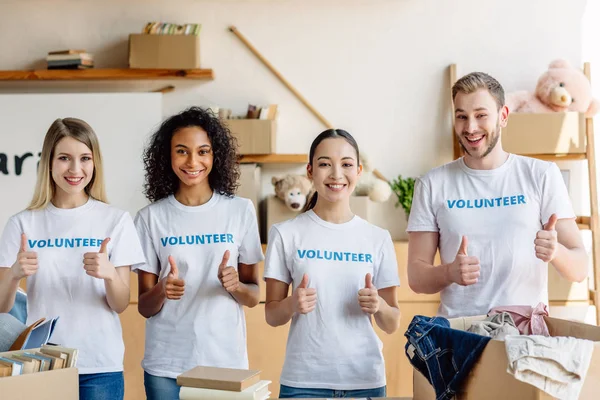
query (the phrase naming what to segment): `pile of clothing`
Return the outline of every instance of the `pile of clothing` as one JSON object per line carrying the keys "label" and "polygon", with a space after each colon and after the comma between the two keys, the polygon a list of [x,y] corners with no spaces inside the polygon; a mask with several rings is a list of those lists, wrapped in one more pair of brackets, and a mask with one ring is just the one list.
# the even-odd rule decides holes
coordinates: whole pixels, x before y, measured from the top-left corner
{"label": "pile of clothing", "polygon": [[429,317],[418,315],[414,317],[405,333],[407,340],[405,352],[413,367],[422,373],[434,388],[437,400],[452,399],[461,389],[462,384],[478,360],[490,340],[504,341],[508,362],[507,371],[517,379],[530,384],[559,399],[578,399],[590,362],[593,350],[593,341],[569,337],[551,337],[544,318],[548,313],[547,306],[541,302],[536,307],[522,306],[498,307],[490,310],[486,318],[472,323],[466,331],[451,328],[449,320],[442,317]]}

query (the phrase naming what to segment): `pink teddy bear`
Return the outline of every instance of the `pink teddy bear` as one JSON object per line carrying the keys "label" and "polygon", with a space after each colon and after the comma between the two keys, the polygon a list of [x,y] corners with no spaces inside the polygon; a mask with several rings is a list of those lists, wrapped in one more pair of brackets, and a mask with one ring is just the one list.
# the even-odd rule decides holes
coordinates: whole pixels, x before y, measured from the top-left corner
{"label": "pink teddy bear", "polygon": [[534,93],[527,91],[519,91],[506,94],[506,104],[511,112],[528,113],[565,112],[570,111],[585,113],[586,117],[593,117],[600,108],[600,102],[592,96],[590,82],[581,70],[573,67],[568,61],[560,59],[552,62],[547,70],[539,79]]}

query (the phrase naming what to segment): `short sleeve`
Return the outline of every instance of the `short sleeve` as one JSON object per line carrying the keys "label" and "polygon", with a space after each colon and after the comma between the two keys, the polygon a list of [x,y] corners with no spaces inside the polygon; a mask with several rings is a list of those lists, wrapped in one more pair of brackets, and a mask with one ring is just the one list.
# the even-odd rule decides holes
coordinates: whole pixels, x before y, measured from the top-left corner
{"label": "short sleeve", "polygon": [[394,245],[389,232],[386,231],[386,235],[378,254],[377,263],[374,267],[374,276],[373,282],[376,288],[381,289],[400,285],[400,281],[398,273],[398,265]]}
{"label": "short sleeve", "polygon": [[132,219],[128,212],[124,212],[110,239],[109,248],[109,257],[111,262],[115,267],[130,266],[134,269],[145,262],[145,259],[136,230]]}
{"label": "short sleeve", "polygon": [[15,216],[12,216],[6,223],[0,242],[0,267],[11,267],[16,260],[20,245],[21,239],[21,234],[23,233],[19,227]]}
{"label": "short sleeve", "polygon": [[415,183],[411,209],[406,232],[416,231],[439,232],[439,228],[437,224],[435,215],[432,204],[432,196],[430,187],[420,178],[418,178]]}
{"label": "short sleeve", "polygon": [[287,258],[285,254],[283,239],[279,231],[276,226],[272,226],[269,232],[265,264],[264,279],[270,278],[284,282],[288,284],[292,283],[292,277],[287,262]]}
{"label": "short sleeve", "polygon": [[132,267],[132,270],[141,270],[160,276],[160,272],[161,268],[159,258],[145,220],[140,212],[138,212],[135,218],[134,223],[143,253],[145,257],[145,263]]}
{"label": "short sleeve", "polygon": [[252,202],[248,199],[246,209],[244,213],[244,219],[245,223],[242,229],[245,233],[241,240],[239,248],[239,257],[238,262],[245,264],[252,265],[264,260],[260,238],[256,214],[254,206]]}
{"label": "short sleeve", "polygon": [[556,214],[559,219],[570,219],[575,218],[575,214],[572,205],[567,188],[561,173],[557,165],[553,162],[550,167],[543,176],[541,182],[541,205],[540,216],[542,225],[546,224],[552,214]]}

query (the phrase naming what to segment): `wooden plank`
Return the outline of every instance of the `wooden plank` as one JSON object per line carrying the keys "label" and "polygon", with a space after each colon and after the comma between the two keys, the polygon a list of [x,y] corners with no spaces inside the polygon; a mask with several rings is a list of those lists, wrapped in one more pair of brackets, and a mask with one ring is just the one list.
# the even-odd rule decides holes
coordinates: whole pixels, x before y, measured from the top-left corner
{"label": "wooden plank", "polygon": [[566,161],[581,160],[585,160],[587,157],[586,153],[572,153],[568,154],[524,154],[524,156],[529,157],[547,161]]}
{"label": "wooden plank", "polygon": [[187,70],[167,69],[132,69],[128,68],[118,69],[101,69],[91,68],[84,70],[33,70],[11,71],[0,71],[0,80],[6,81],[13,80],[43,80],[47,81],[56,80],[147,80],[170,79],[182,79],[211,80],[215,78],[212,69],[191,69]]}
{"label": "wooden plank", "polygon": [[456,64],[451,64],[449,67],[450,94],[450,105],[451,119],[452,123],[451,126],[453,146],[453,158],[456,159],[460,158],[462,155],[462,151],[459,143],[456,137],[454,130],[454,102],[452,96],[452,87],[457,80],[457,68]]}
{"label": "wooden plank", "polygon": [[591,217],[587,216],[580,216],[576,217],[576,222],[579,228],[588,230],[591,229]]}
{"label": "wooden plank", "polygon": [[240,159],[240,163],[250,163],[273,164],[292,164],[294,163],[299,164],[308,163],[308,154],[268,154],[266,155],[243,155]]}

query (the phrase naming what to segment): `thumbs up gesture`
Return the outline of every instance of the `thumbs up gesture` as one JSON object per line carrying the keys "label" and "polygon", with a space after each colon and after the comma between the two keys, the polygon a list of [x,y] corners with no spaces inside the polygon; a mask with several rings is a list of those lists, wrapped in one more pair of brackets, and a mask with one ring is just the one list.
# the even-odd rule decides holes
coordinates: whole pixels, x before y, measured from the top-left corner
{"label": "thumbs up gesture", "polygon": [[174,300],[179,300],[184,295],[185,287],[185,281],[179,278],[179,272],[175,261],[173,256],[169,256],[168,259],[170,266],[170,271],[166,278],[163,278],[164,284],[165,295],[167,299]]}
{"label": "thumbs up gesture", "polygon": [[473,256],[468,256],[468,240],[466,236],[463,236],[459,250],[453,263],[449,265],[449,276],[451,281],[460,285],[465,286],[472,285],[478,282],[478,279],[480,275],[480,262],[478,258]]}
{"label": "thumbs up gesture", "polygon": [[534,242],[536,257],[545,262],[551,262],[555,256],[557,248],[557,233],[555,229],[556,223],[558,219],[556,214],[552,214],[546,224],[544,225],[543,230],[538,231]]}
{"label": "thumbs up gesture", "polygon": [[365,288],[358,290],[358,298],[359,304],[363,312],[370,314],[375,314],[379,310],[380,304],[380,299],[377,288],[373,285],[372,281],[372,277],[370,273],[367,273],[365,277]]}
{"label": "thumbs up gesture", "polygon": [[21,242],[15,263],[11,266],[11,271],[15,280],[19,280],[22,278],[30,276],[36,273],[38,266],[38,261],[36,252],[27,251],[27,239],[24,233],[21,236]]}
{"label": "thumbs up gesture", "polygon": [[316,288],[308,288],[309,279],[307,274],[304,274],[301,282],[294,291],[292,295],[293,301],[293,309],[294,313],[306,314],[314,310],[316,306],[317,297]]}
{"label": "thumbs up gesture", "polygon": [[101,243],[100,248],[98,252],[88,252],[84,254],[83,262],[85,271],[86,271],[87,275],[100,279],[113,279],[116,275],[116,269],[109,261],[107,248],[110,238],[105,238]]}
{"label": "thumbs up gesture", "polygon": [[223,287],[229,293],[236,292],[239,288],[239,277],[237,269],[231,266],[227,266],[228,261],[230,256],[229,250],[226,250],[218,269],[218,277]]}

